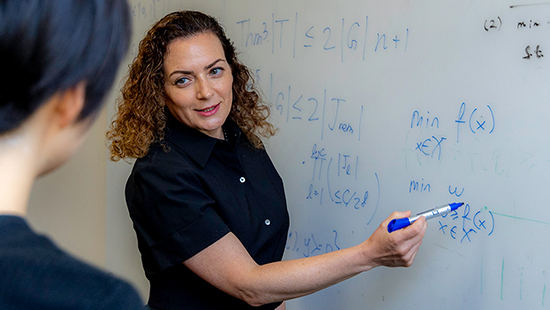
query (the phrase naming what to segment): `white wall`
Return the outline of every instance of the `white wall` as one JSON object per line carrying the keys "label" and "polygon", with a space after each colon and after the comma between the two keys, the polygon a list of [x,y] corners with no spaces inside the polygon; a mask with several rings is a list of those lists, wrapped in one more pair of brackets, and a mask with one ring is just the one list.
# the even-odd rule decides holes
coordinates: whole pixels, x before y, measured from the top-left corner
{"label": "white wall", "polygon": [[[106,164],[102,138],[104,130],[104,122],[99,121],[93,126],[85,143],[76,155],[65,165],[40,179],[34,185],[29,202],[28,217],[31,224],[39,233],[43,233],[54,239],[58,245],[84,260],[98,266],[105,266],[105,186]],[[105,119],[104,111],[98,118]]]}

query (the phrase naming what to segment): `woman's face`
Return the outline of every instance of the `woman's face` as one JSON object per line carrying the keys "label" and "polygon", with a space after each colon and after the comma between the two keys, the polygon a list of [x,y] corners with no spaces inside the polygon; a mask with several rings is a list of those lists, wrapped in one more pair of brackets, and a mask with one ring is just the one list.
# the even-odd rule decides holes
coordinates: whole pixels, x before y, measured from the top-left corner
{"label": "woman's face", "polygon": [[232,87],[233,79],[231,69],[225,57],[222,45],[217,36],[211,33],[203,33],[187,38],[176,39],[168,45],[164,60],[165,90],[167,97],[167,107],[174,117],[187,126],[198,130],[214,138],[223,139],[223,132],[221,127],[224,123],[230,112],[232,104]]}

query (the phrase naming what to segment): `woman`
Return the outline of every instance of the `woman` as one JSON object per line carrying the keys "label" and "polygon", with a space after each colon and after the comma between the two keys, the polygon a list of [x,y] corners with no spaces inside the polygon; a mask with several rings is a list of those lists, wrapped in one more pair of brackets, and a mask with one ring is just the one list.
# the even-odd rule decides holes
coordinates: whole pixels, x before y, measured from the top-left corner
{"label": "woman", "polygon": [[59,249],[49,238],[36,234],[29,226],[25,217],[32,184],[36,178],[49,172],[65,162],[80,146],[100,109],[103,98],[114,80],[118,66],[128,49],[130,33],[130,21],[128,5],[124,0],[61,0],[51,1],[5,0],[0,2],[0,61],[2,72],[0,89],[0,309],[10,310],[21,309],[142,309],[143,304],[135,290],[127,283],[76,259]]}
{"label": "woman", "polygon": [[284,300],[306,295],[378,266],[410,266],[417,252],[426,228],[424,219],[404,230],[389,234],[385,228],[391,218],[408,216],[409,212],[392,214],[368,240],[355,247],[304,259],[281,261],[288,228],[288,217],[282,182],[263,147],[260,136],[270,137],[275,131],[267,121],[268,110],[250,84],[251,76],[248,69],[236,59],[235,49],[216,20],[199,12],[186,11],[169,14],[155,24],[140,43],[138,55],[131,66],[117,114],[107,135],[112,142],[110,147],[112,159],[137,158],[126,187],[127,204],[137,235],[144,268],[151,285],[149,306],[160,309],[284,309]]}

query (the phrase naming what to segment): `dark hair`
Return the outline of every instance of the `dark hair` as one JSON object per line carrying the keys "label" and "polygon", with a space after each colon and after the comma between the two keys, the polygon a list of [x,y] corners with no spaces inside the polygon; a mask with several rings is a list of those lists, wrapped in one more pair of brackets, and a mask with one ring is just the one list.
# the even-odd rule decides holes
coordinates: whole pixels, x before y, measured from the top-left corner
{"label": "dark hair", "polygon": [[238,60],[235,48],[231,41],[227,38],[222,27],[215,18],[203,13],[195,11],[183,11],[170,13],[153,25],[139,45],[138,54],[131,65],[129,73],[122,91],[122,99],[118,103],[118,109],[107,135],[110,141],[111,160],[118,160],[122,158],[139,158],[146,155],[152,143],[163,140],[166,123],[165,95],[164,90],[165,79],[163,67],[165,54],[169,44],[176,39],[189,38],[199,34],[208,33],[214,34],[220,41],[233,76],[233,102],[229,117],[238,124],[252,144],[257,147],[264,147],[258,135],[265,137],[270,137],[275,133],[275,129],[267,120],[269,113],[269,108],[261,99],[256,90],[250,70]]}
{"label": "dark hair", "polygon": [[128,49],[131,29],[129,10],[126,0],[57,0],[53,1],[33,0],[0,0],[0,91],[0,134],[16,128],[31,115],[50,97],[57,92],[76,86],[81,80],[86,82],[85,104],[78,120],[86,118],[98,111],[115,78],[118,66]]}

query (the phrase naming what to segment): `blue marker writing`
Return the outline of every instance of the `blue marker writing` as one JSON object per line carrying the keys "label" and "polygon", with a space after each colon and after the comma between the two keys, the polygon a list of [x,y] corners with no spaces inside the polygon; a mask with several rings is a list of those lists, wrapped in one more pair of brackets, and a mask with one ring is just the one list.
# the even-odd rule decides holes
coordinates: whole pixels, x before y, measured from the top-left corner
{"label": "blue marker writing", "polygon": [[465,203],[461,202],[459,203],[451,203],[447,205],[429,210],[416,215],[417,216],[407,218],[395,219],[391,220],[387,228],[390,233],[397,230],[407,227],[413,223],[423,215],[427,220],[439,216],[444,215],[457,209]]}

